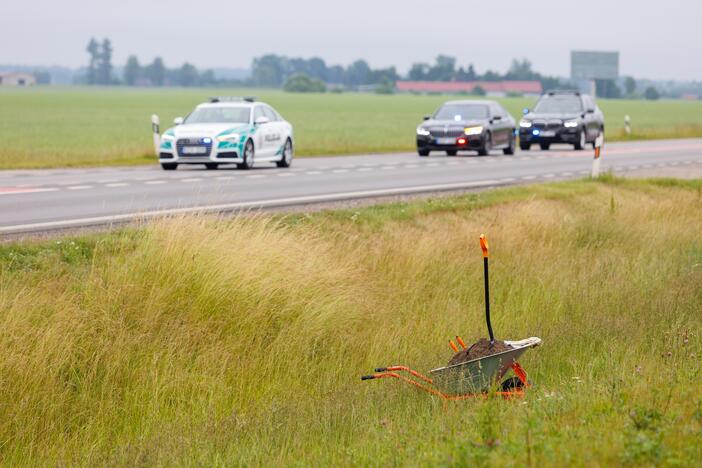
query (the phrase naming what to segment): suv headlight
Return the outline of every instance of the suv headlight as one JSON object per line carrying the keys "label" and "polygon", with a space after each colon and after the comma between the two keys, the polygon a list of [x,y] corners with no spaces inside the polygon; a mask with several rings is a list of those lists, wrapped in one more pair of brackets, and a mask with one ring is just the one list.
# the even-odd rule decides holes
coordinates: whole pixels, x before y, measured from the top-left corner
{"label": "suv headlight", "polygon": [[532,122],[527,120],[520,120],[520,122],[519,124],[521,128],[531,128],[532,126]]}
{"label": "suv headlight", "polygon": [[580,123],[576,120],[570,120],[564,122],[564,126],[567,128],[574,128],[578,126],[579,124]]}
{"label": "suv headlight", "polygon": [[473,127],[468,127],[464,129],[464,133],[467,135],[478,135],[482,133],[484,128],[482,127],[484,126],[477,126]]}
{"label": "suv headlight", "polygon": [[221,135],[217,137],[217,141],[222,142],[236,142],[240,139],[240,135],[237,133],[229,133],[231,134]]}
{"label": "suv headlight", "polygon": [[165,135],[165,134],[161,136],[161,141],[168,142],[173,142],[175,139],[176,138],[172,135]]}
{"label": "suv headlight", "polygon": [[424,136],[428,136],[430,135],[430,131],[422,127],[418,127],[416,130],[417,135]]}

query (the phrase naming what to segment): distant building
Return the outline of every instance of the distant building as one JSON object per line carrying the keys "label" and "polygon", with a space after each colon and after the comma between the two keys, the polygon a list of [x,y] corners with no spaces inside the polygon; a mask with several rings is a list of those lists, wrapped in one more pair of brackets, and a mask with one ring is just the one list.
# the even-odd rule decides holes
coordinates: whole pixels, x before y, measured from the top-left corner
{"label": "distant building", "polygon": [[504,96],[508,94],[533,95],[541,95],[543,91],[542,84],[538,81],[490,81],[454,82],[428,81],[396,81],[397,91],[406,92],[433,93],[460,94],[465,93],[469,94],[474,92],[476,88],[480,87],[490,96]]}
{"label": "distant building", "polygon": [[0,86],[31,86],[36,84],[36,79],[34,75],[30,73],[18,72],[11,72],[9,73],[0,73]]}

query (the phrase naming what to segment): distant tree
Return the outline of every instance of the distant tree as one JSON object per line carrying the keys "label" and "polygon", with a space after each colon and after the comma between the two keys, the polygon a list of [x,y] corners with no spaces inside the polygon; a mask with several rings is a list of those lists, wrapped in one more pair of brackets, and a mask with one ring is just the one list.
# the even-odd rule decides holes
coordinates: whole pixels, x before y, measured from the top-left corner
{"label": "distant tree", "polygon": [[498,73],[490,70],[488,70],[480,77],[483,81],[487,81],[491,82],[500,81],[502,80],[502,76]]}
{"label": "distant tree", "polygon": [[647,100],[657,100],[660,98],[660,94],[658,90],[654,87],[650,86],[646,88],[645,93],[644,95]]}
{"label": "distant tree", "polygon": [[145,67],[144,71],[144,75],[150,82],[152,86],[163,86],[165,83],[166,70],[163,61],[160,57],[156,57],[151,64]]}
{"label": "distant tree", "polygon": [[455,79],[455,69],[456,59],[452,57],[444,55],[438,55],[435,60],[435,65],[428,70],[427,79],[434,81],[450,81]]}
{"label": "distant tree", "polygon": [[629,76],[627,76],[624,81],[624,85],[626,94],[629,96],[635,95],[634,94],[636,90],[636,81],[633,77]]}
{"label": "distant tree", "polygon": [[316,93],[326,92],[326,85],[320,80],[301,73],[298,73],[288,78],[285,83],[283,89],[288,92],[307,93],[318,92]]}
{"label": "distant tree", "polygon": [[484,96],[487,94],[484,88],[483,88],[479,85],[478,85],[474,87],[471,93],[472,94],[476,96]]}
{"label": "distant tree", "polygon": [[314,57],[307,60],[307,70],[310,76],[318,79],[324,81],[328,81],[328,71],[327,66],[324,60],[318,57]]}
{"label": "distant tree", "polygon": [[528,59],[524,58],[521,60],[513,59],[510,67],[506,75],[505,74],[505,79],[510,80],[533,80],[539,78],[538,74],[533,71],[532,64]]}
{"label": "distant tree", "polygon": [[336,66],[329,67],[327,71],[327,82],[336,84],[340,84],[344,82],[344,75],[345,71],[343,67],[339,65],[334,65]]}
{"label": "distant tree", "polygon": [[596,88],[596,92],[597,96],[605,98],[612,98],[616,99],[621,97],[621,89],[619,88],[614,80],[595,80]]}
{"label": "distant tree", "polygon": [[288,67],[287,60],[283,57],[272,54],[268,54],[253,60],[252,67],[252,81],[255,86],[270,87],[278,87],[282,85],[287,75],[287,71]]}
{"label": "distant tree", "polygon": [[90,56],[89,61],[88,71],[86,79],[88,84],[92,85],[97,83],[97,68],[99,60],[99,45],[95,38],[91,38],[86,48],[86,50]]}
{"label": "distant tree", "polygon": [[178,71],[177,76],[177,83],[181,86],[186,87],[195,86],[198,82],[198,72],[196,68],[191,64],[186,62],[182,65]]}
{"label": "distant tree", "polygon": [[217,80],[213,71],[213,70],[209,69],[205,71],[199,76],[199,85],[202,86],[209,86],[217,84]]}
{"label": "distant tree", "polygon": [[102,43],[100,48],[98,65],[97,70],[97,83],[103,85],[108,85],[112,83],[112,65],[111,61],[113,52],[111,41],[107,38],[105,38]]}
{"label": "distant tree", "polygon": [[130,55],[127,60],[124,70],[124,81],[127,86],[135,86],[142,73],[141,67],[138,60],[136,56]]}
{"label": "distant tree", "polygon": [[357,60],[347,67],[345,74],[345,83],[351,86],[355,86],[367,84],[371,84],[371,69],[367,62],[363,60]]}
{"label": "distant tree", "polygon": [[413,63],[408,73],[408,79],[414,81],[422,81],[426,80],[430,67],[431,66],[425,63]]}
{"label": "distant tree", "polygon": [[473,64],[469,64],[468,68],[466,72],[466,77],[467,81],[472,81],[476,80],[477,76],[475,69]]}

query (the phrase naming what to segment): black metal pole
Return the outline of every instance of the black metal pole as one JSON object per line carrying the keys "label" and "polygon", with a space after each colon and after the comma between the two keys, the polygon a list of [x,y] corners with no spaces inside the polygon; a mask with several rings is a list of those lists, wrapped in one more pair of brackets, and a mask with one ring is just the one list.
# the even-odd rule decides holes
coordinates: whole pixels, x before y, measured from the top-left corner
{"label": "black metal pole", "polygon": [[490,311],[489,288],[489,276],[488,261],[488,257],[484,257],[484,277],[485,299],[486,319],[490,340],[493,344],[495,340],[493,330],[491,324]]}

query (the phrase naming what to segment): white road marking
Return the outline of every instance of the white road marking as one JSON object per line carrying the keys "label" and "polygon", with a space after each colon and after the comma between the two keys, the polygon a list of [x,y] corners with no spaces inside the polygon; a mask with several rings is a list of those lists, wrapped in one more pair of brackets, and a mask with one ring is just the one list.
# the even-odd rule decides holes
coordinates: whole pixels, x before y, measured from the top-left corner
{"label": "white road marking", "polygon": [[77,185],[73,186],[68,186],[67,189],[70,190],[81,190],[93,188],[93,186],[89,185]]}
{"label": "white road marking", "polygon": [[397,166],[384,166],[379,169],[383,170],[393,170],[397,169]]}
{"label": "white road marking", "polygon": [[122,187],[130,185],[127,183],[123,183],[123,182],[121,183],[111,183],[104,185],[107,187],[113,188],[116,187]]}
{"label": "white road marking", "polygon": [[308,203],[392,195],[474,188],[492,186],[498,184],[498,180],[482,180],[483,181],[446,184],[414,186],[386,189],[332,193],[326,194],[261,200],[257,201],[167,209],[106,216],[80,218],[0,227],[0,233],[17,232],[99,224],[108,224],[116,222],[151,218],[168,215],[193,213],[223,212],[243,209],[273,207]]}
{"label": "white road marking", "polygon": [[366,167],[362,167],[358,169],[357,168],[357,172],[363,172],[372,171],[373,169],[374,168]]}
{"label": "white road marking", "polygon": [[180,182],[184,182],[188,183],[193,182],[198,182],[202,180],[201,178],[185,178],[180,180],[182,181]]}
{"label": "white road marking", "polygon": [[332,173],[346,173],[350,171],[347,169],[335,169],[337,170],[333,170]]}
{"label": "white road marking", "polygon": [[543,178],[551,178],[555,177],[555,174],[551,173],[547,174],[542,175]]}
{"label": "white road marking", "polygon": [[58,191],[58,188],[0,188],[0,195],[28,194],[35,193],[40,193]]}
{"label": "white road marking", "polygon": [[317,175],[323,173],[320,171],[308,171],[306,172],[305,173],[305,174],[310,175]]}
{"label": "white road marking", "polygon": [[406,164],[402,167],[407,168],[415,168],[420,167],[416,164]]}
{"label": "white road marking", "polygon": [[251,179],[255,179],[268,177],[266,175],[262,174],[254,174],[246,176],[246,178]]}
{"label": "white road marking", "polygon": [[288,172],[284,173],[278,173],[277,176],[280,177],[291,177],[296,175],[295,173],[291,173]]}
{"label": "white road marking", "polygon": [[571,176],[574,174],[571,172],[564,172],[560,174],[563,176]]}
{"label": "white road marking", "polygon": [[499,182],[505,183],[512,182],[516,180],[516,178],[504,178],[499,180],[501,181]]}
{"label": "white road marking", "polygon": [[521,177],[521,179],[526,180],[532,180],[536,178],[536,176],[532,175],[529,175]]}
{"label": "white road marking", "polygon": [[146,181],[145,184],[149,185],[153,185],[164,184],[168,181],[162,180],[148,180],[150,181]]}
{"label": "white road marking", "polygon": [[424,165],[427,167],[434,167],[439,166],[439,163],[428,163]]}
{"label": "white road marking", "polygon": [[216,177],[216,180],[227,181],[225,180],[230,180],[234,179],[234,176],[220,176]]}

